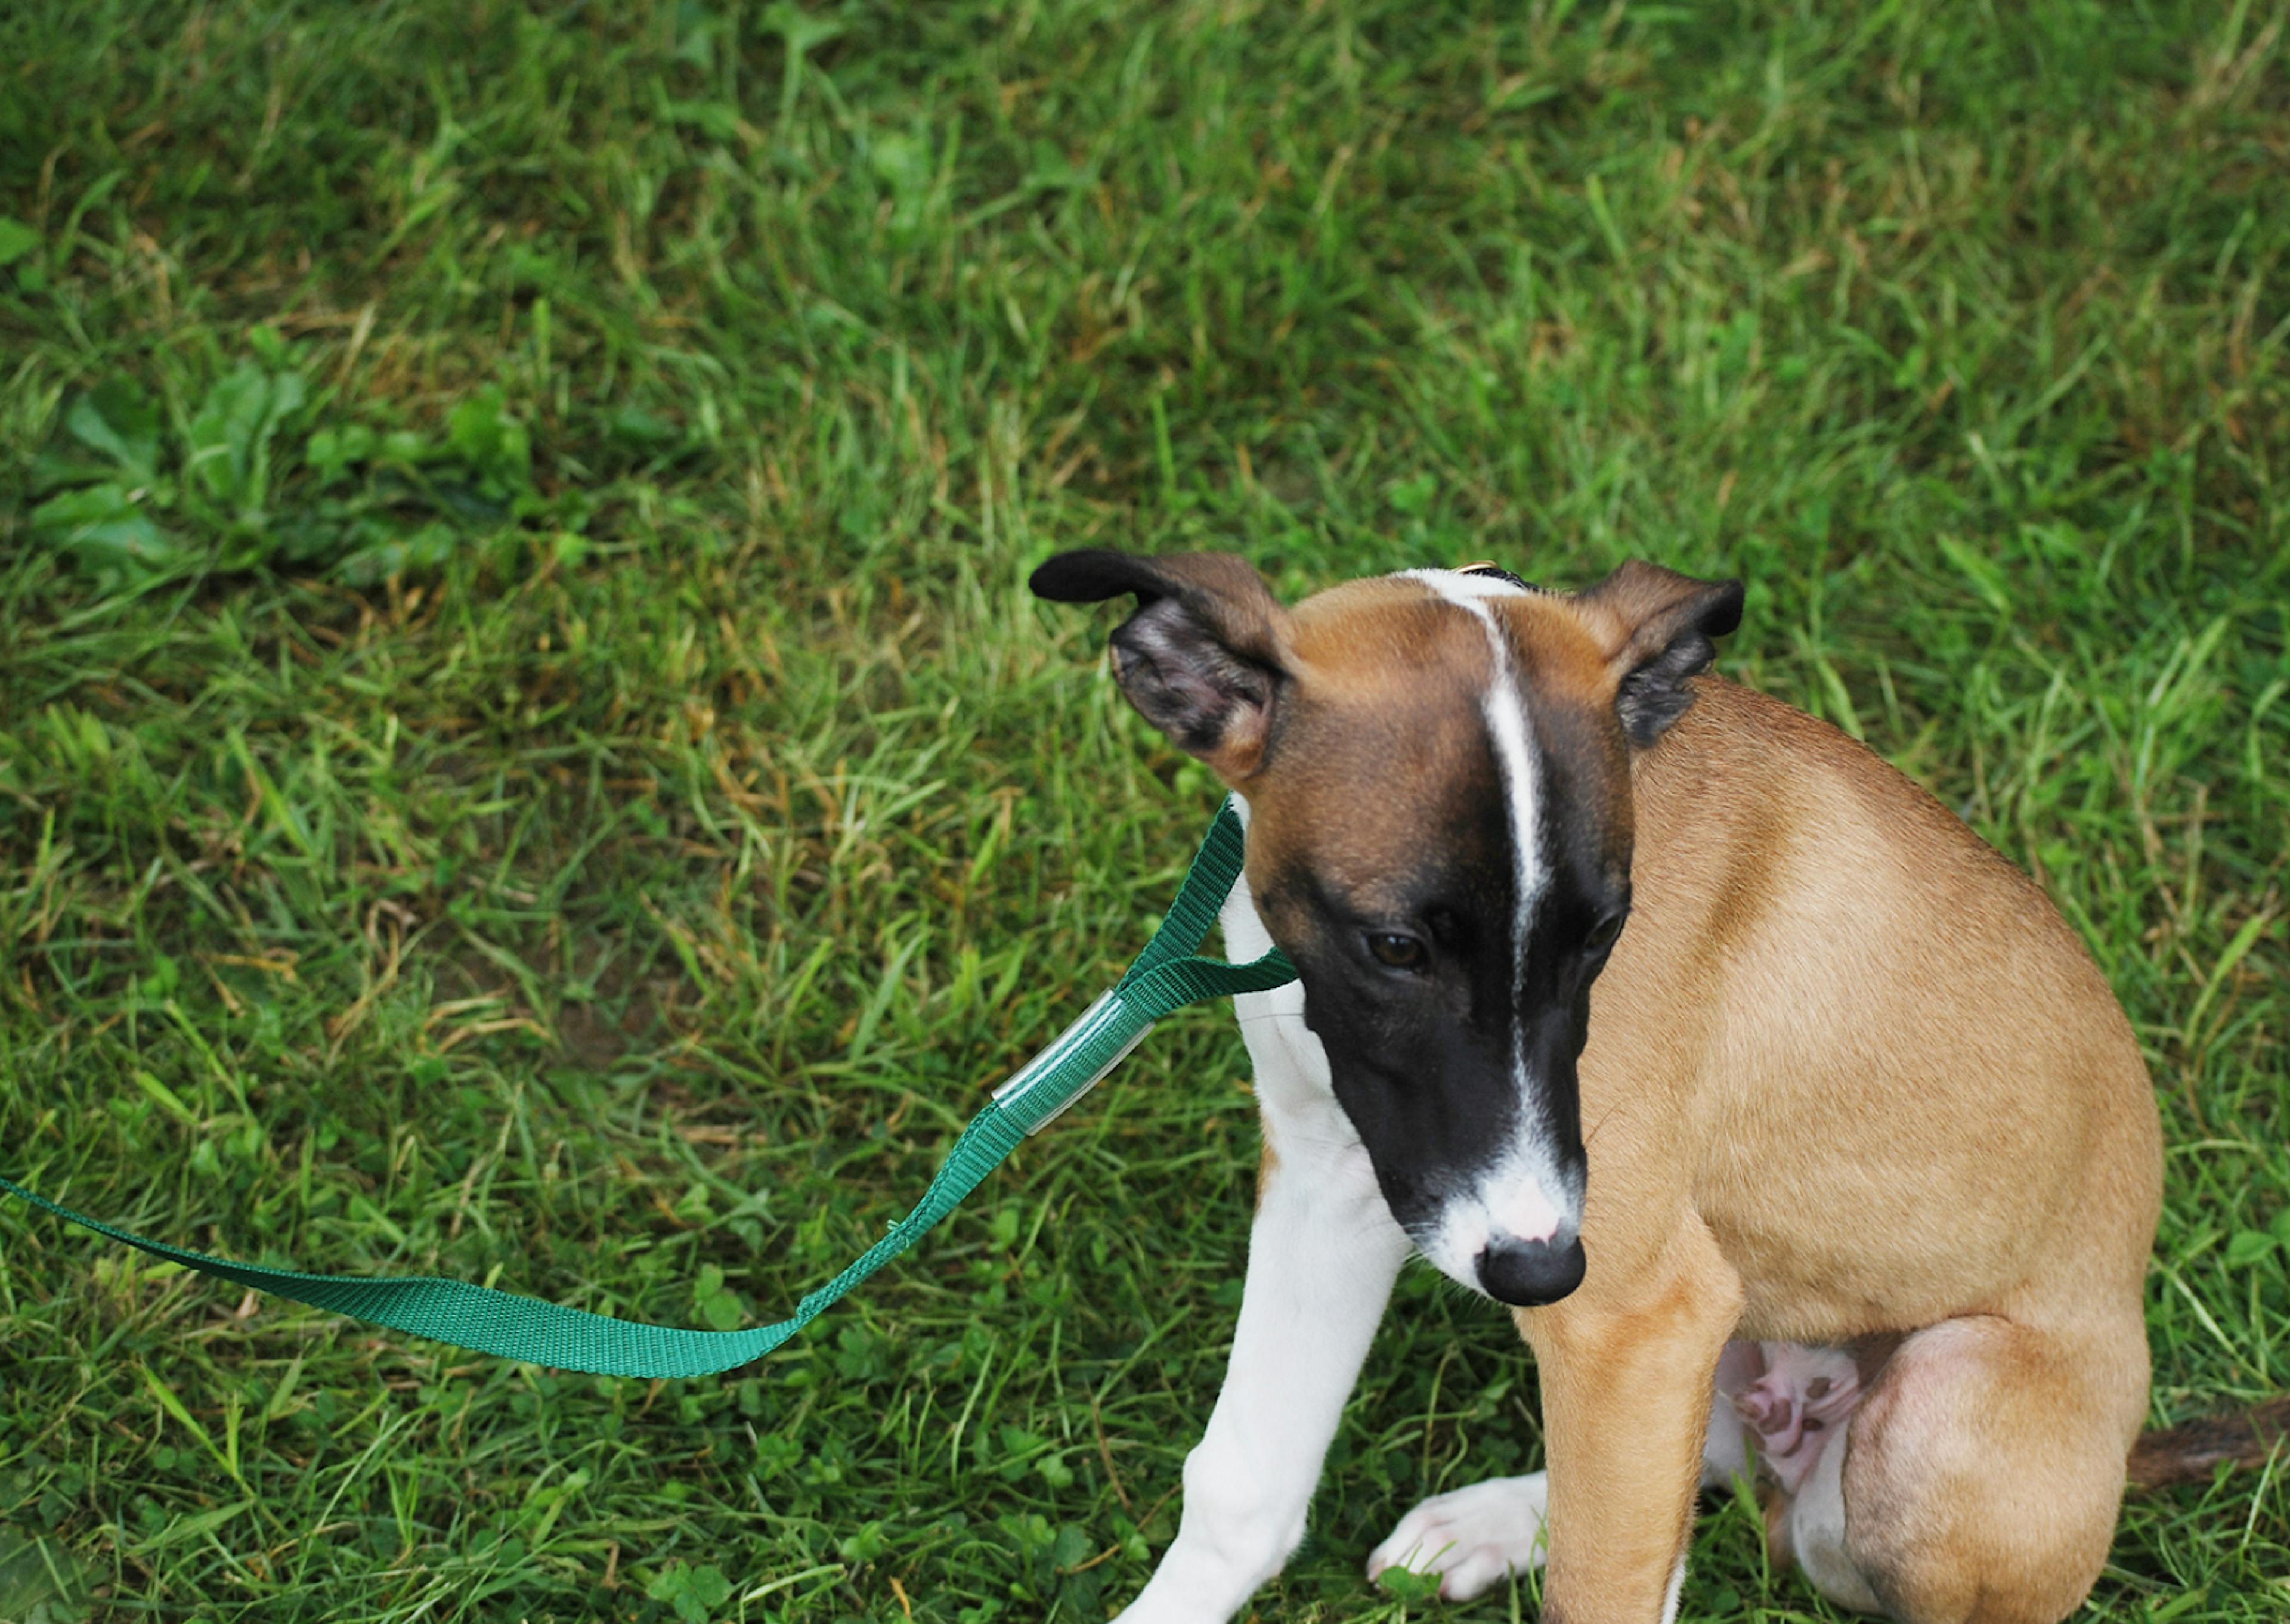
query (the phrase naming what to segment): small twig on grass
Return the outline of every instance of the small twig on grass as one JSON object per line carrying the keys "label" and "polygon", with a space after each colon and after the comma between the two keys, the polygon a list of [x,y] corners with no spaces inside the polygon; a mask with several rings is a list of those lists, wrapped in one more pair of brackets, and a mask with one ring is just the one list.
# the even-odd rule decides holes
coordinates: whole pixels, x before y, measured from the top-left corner
{"label": "small twig on grass", "polygon": [[1133,1505],[1122,1483],[1112,1458],[1107,1435],[1103,1427],[1099,1400],[1093,1395],[1090,1402],[1098,1452],[1110,1484],[1125,1514],[1134,1517]]}

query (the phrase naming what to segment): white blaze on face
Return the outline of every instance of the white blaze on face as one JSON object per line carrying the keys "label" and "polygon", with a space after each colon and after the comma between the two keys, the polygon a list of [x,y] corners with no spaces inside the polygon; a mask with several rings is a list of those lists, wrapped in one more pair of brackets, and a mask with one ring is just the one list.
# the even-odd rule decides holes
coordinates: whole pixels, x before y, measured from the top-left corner
{"label": "white blaze on face", "polygon": [[1485,631],[1492,661],[1490,680],[1481,705],[1502,783],[1514,863],[1510,1065],[1518,1118],[1516,1140],[1499,1155],[1474,1188],[1452,1197],[1434,1236],[1422,1246],[1426,1256],[1445,1273],[1477,1291],[1477,1258],[1493,1239],[1547,1240],[1571,1224],[1556,1156],[1545,1138],[1526,1068],[1525,1034],[1518,1010],[1524,993],[1527,948],[1546,877],[1539,841],[1539,775],[1523,692],[1509,643],[1486,600],[1530,596],[1527,589],[1495,575],[1421,569],[1405,573],[1477,619]]}

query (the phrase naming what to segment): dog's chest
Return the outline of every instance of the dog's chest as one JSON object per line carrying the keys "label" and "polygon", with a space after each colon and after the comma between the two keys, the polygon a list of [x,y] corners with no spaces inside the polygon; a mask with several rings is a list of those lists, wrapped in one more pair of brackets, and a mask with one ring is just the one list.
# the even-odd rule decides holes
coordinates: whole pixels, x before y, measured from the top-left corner
{"label": "dog's chest", "polygon": [[[1293,981],[1270,991],[1237,996],[1234,1012],[1253,1065],[1254,1086],[1269,1140],[1276,1156],[1292,1156],[1309,1150],[1315,1160],[1365,1200],[1382,1201],[1366,1151],[1335,1098],[1325,1048],[1304,1020],[1305,996],[1301,981]],[[1221,916],[1228,958],[1235,963],[1248,963],[1272,948],[1272,940],[1255,909],[1245,877],[1237,884]]]}

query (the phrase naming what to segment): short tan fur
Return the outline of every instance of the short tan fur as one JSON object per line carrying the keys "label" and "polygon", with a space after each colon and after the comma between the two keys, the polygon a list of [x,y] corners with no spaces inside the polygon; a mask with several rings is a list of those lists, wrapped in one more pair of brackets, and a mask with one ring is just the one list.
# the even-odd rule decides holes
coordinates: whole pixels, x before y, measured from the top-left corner
{"label": "short tan fur", "polygon": [[[2080,942],[2037,887],[1906,776],[1827,724],[1715,676],[1690,676],[1684,711],[1643,748],[1616,722],[1618,691],[1712,588],[1635,564],[1589,593],[1490,596],[1548,772],[1544,814],[1582,820],[1634,893],[1629,923],[1593,987],[1579,1071],[1581,1135],[1589,1167],[1580,1234],[1590,1267],[1571,1295],[1515,1315],[1539,1362],[1549,1468],[1545,1618],[1574,1624],[1650,1624],[1665,1615],[1687,1542],[1718,1356],[1731,1338],[1886,1347],[1842,1443],[1843,1535],[1831,1550],[1790,1552],[1789,1507],[1775,1507],[1776,1541],[1837,1596],[1915,1624],[2050,1624],[2077,1607],[2102,1565],[2148,1398],[2142,1283],[2158,1213],[2162,1168],[2152,1090],[2127,1020]],[[1286,609],[1244,587],[1244,609],[1278,677],[1245,751],[1209,758],[1249,801],[1249,873],[1276,941],[1309,924],[1278,901],[1280,879],[1304,868],[1372,892],[1452,825],[1447,810],[1490,770],[1479,706],[1491,677],[1487,644],[1473,616],[1418,579],[1396,577],[1343,585]]]}

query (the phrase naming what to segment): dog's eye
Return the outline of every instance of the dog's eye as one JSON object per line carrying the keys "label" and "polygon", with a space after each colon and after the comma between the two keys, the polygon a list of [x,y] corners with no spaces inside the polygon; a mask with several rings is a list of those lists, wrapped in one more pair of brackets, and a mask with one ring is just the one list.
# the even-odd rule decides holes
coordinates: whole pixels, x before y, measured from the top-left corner
{"label": "dog's eye", "polygon": [[1367,936],[1368,949],[1379,963],[1394,969],[1414,969],[1423,967],[1428,956],[1424,943],[1413,937],[1401,933],[1380,932]]}

